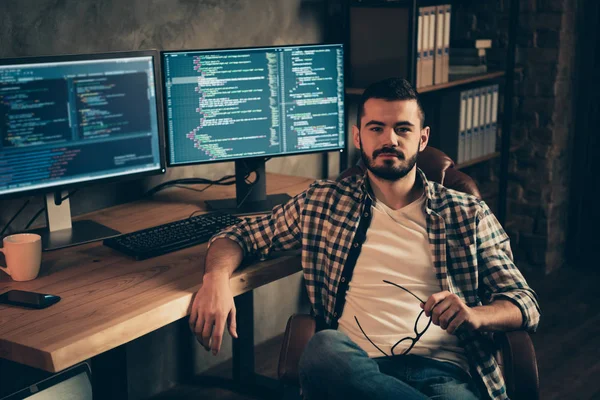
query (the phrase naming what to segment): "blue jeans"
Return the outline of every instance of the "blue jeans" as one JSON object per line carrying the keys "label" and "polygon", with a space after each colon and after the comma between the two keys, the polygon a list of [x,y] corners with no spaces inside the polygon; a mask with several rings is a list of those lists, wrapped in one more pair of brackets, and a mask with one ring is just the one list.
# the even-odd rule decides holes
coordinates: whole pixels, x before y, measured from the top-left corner
{"label": "blue jeans", "polygon": [[304,398],[309,400],[324,399],[376,399],[413,400],[430,399],[448,400],[452,399],[469,400],[479,399],[479,392],[473,379],[462,369],[452,364],[414,355],[372,358],[345,334],[335,330],[324,330],[315,334],[308,344],[299,362],[299,376]]}

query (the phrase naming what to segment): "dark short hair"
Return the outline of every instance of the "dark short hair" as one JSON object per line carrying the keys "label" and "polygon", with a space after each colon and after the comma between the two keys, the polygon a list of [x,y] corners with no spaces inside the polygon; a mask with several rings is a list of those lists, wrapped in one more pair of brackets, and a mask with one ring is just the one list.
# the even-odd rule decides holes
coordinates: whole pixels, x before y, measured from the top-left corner
{"label": "dark short hair", "polygon": [[360,129],[360,121],[364,114],[364,106],[367,100],[372,98],[381,99],[388,101],[407,100],[415,100],[418,106],[419,116],[423,127],[425,116],[422,105],[417,92],[410,82],[403,78],[392,77],[373,83],[367,87],[361,96],[358,104],[357,125]]}

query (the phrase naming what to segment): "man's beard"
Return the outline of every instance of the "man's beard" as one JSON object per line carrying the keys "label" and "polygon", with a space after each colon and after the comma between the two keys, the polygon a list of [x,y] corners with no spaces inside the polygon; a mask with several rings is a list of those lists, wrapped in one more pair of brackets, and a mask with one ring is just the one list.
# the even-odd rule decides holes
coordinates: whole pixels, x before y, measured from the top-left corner
{"label": "man's beard", "polygon": [[[393,148],[387,147],[373,151],[373,157],[369,158],[363,150],[361,142],[360,154],[363,161],[368,170],[372,172],[376,176],[384,180],[395,182],[405,177],[414,167],[417,161],[418,153],[418,149],[413,156],[406,160],[405,159],[405,155]],[[375,163],[375,158],[380,154],[394,154],[399,160],[405,160],[400,166],[393,165],[394,159],[384,160],[384,166],[377,166]]]}

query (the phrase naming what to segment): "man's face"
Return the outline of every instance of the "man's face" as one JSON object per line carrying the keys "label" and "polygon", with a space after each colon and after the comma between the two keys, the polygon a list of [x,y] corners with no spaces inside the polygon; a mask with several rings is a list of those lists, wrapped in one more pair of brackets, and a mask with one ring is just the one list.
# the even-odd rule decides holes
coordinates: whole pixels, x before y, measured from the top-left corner
{"label": "man's face", "polygon": [[418,153],[426,147],[429,135],[429,127],[421,129],[422,123],[419,116],[418,103],[414,100],[407,100],[389,101],[373,98],[366,101],[364,107],[364,114],[361,119],[360,127],[353,126],[353,137],[355,145],[360,149],[362,159],[368,169],[377,177],[390,181],[396,181],[407,175],[415,166]]}

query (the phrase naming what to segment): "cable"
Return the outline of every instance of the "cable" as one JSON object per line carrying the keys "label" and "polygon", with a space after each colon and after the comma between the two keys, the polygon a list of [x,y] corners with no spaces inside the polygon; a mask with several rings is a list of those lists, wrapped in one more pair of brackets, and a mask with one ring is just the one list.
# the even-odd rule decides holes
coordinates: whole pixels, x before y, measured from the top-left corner
{"label": "cable", "polygon": [[203,209],[199,209],[197,210],[196,210],[189,215],[188,219],[192,218],[195,214],[200,212],[207,211]]}
{"label": "cable", "polygon": [[181,185],[173,185],[176,187],[187,190],[198,192],[200,193],[203,192],[212,186],[212,184],[210,184],[205,187],[206,188],[200,189],[198,189]]}
{"label": "cable", "polygon": [[39,215],[43,213],[45,209],[45,207],[43,207],[34,215],[26,225],[24,229],[25,230],[29,229],[29,228],[33,223],[39,216]]}
{"label": "cable", "polygon": [[[160,191],[168,187],[176,185],[200,184],[217,185],[231,185],[235,184],[235,175],[227,175],[215,181],[202,178],[190,178],[180,179],[164,182],[147,191],[144,195],[144,197],[151,196]],[[226,181],[230,179],[234,179],[230,181]]]}
{"label": "cable", "polygon": [[[259,182],[260,178],[260,173],[258,172],[258,168],[248,172],[244,178],[244,180],[250,187],[244,198],[242,200],[237,206],[238,208],[241,207],[246,200],[249,196],[257,183]],[[249,176],[253,173],[257,174],[256,175],[256,179],[252,182],[248,181]],[[269,157],[265,159],[265,163],[271,159],[271,157]],[[244,160],[244,164],[247,166],[247,165]]]}
{"label": "cable", "polygon": [[[249,189],[243,199],[236,205],[238,209],[239,208],[241,207],[252,192],[255,186],[259,180],[260,179],[260,175],[258,171],[258,170],[249,172],[245,177],[244,180],[249,187]],[[248,178],[252,172],[256,173],[256,179],[252,182],[248,182]]]}
{"label": "cable", "polygon": [[0,233],[0,237],[3,236],[12,223],[18,216],[26,207],[29,204],[30,200],[31,199],[27,199],[21,207],[7,223]]}
{"label": "cable", "polygon": [[[151,196],[164,189],[171,186],[194,184],[208,184],[209,186],[218,185],[228,186],[236,183],[236,175],[227,175],[216,180],[211,180],[203,178],[190,178],[178,179],[164,182],[147,191],[144,195],[144,197]],[[244,181],[248,184],[254,185],[258,180],[258,179],[251,183],[247,181],[248,177],[254,172],[256,172],[256,168],[252,171],[248,171],[244,177]],[[264,159],[265,163],[273,157],[268,157]],[[241,160],[247,169],[247,164],[245,160]],[[209,187],[200,190],[196,189],[191,189],[189,190],[203,191]]]}
{"label": "cable", "polygon": [[[39,216],[41,214],[45,211],[45,206],[43,206],[29,221],[26,225],[24,229],[25,230],[27,230],[35,221]],[[74,195],[78,190],[73,190],[75,191],[70,192],[66,195],[60,199],[61,202]]]}

